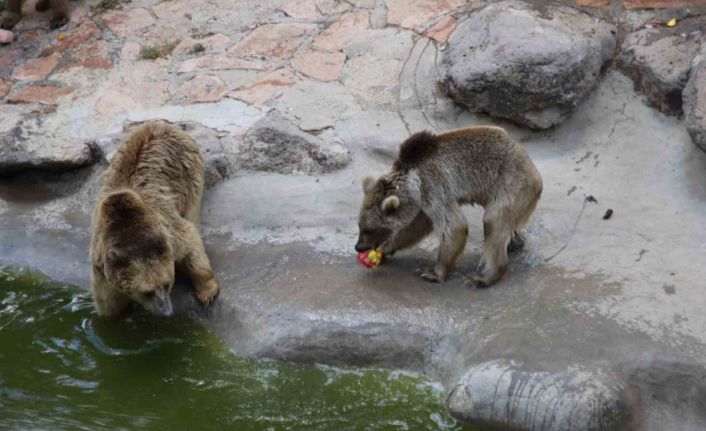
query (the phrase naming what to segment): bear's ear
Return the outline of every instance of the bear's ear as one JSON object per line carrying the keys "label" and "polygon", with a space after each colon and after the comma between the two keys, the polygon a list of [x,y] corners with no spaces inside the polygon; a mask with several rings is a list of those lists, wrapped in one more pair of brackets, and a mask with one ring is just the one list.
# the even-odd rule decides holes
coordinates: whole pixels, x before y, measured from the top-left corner
{"label": "bear's ear", "polygon": [[382,201],[381,208],[384,213],[389,214],[395,211],[400,205],[400,201],[398,197],[394,195],[390,195]]}
{"label": "bear's ear", "polygon": [[370,191],[373,187],[375,184],[375,180],[373,177],[367,176],[362,179],[363,192],[366,193]]}

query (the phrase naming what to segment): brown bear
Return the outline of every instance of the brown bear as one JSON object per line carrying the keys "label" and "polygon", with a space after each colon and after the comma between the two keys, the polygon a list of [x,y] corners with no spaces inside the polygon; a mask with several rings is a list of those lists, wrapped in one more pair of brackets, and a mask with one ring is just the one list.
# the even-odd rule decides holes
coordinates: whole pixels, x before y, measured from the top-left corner
{"label": "brown bear", "polygon": [[217,297],[219,290],[197,227],[204,184],[204,167],[198,145],[189,136],[176,126],[161,122],[150,122],[138,127],[120,147],[103,177],[97,205],[93,214],[90,258],[92,265],[92,291],[98,315],[113,316],[120,314],[132,300],[158,315],[169,316],[173,314],[170,292],[174,283],[175,263],[186,271],[194,281],[196,297],[205,308]]}
{"label": "brown bear", "polygon": [[[55,29],[68,23],[70,16],[69,5],[68,0],[38,0],[35,5],[36,11],[47,11],[50,7],[54,9],[50,24],[51,29]],[[22,0],[7,0],[4,11],[0,15],[0,28],[8,30],[12,29],[21,19]]]}
{"label": "brown bear", "polygon": [[355,248],[358,252],[380,248],[384,256],[394,254],[397,250],[412,247],[433,231],[438,233],[440,244],[437,263],[434,267],[420,270],[421,277],[429,281],[440,282],[445,280],[466,245],[468,226],[460,206],[467,204],[484,206],[485,211],[483,220],[484,232],[484,270],[471,279],[475,284],[482,287],[494,284],[506,273],[508,261],[507,248],[521,248],[523,241],[519,232],[534,210],[542,192],[542,178],[523,147],[511,139],[503,129],[495,127],[472,127],[438,135],[422,132],[413,135],[401,145],[399,155],[390,172],[376,180],[368,177],[363,180],[364,198],[359,215],[359,237]]}

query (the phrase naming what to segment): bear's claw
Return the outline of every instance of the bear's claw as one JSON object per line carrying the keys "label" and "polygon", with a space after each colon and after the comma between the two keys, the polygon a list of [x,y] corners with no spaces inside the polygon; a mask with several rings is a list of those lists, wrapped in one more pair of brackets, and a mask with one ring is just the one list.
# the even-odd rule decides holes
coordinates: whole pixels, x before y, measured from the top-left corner
{"label": "bear's claw", "polygon": [[214,280],[210,281],[196,290],[195,295],[196,298],[201,304],[204,308],[208,308],[215,300],[219,296],[220,290],[218,285]]}

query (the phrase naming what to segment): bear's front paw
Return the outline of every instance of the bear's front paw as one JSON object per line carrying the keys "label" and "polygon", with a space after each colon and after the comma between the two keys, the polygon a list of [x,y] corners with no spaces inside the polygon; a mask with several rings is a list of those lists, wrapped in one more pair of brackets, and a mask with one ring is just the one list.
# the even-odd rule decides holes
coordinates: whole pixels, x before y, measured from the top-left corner
{"label": "bear's front paw", "polygon": [[195,296],[204,308],[208,308],[218,296],[220,292],[220,289],[215,279],[212,279],[208,281],[197,287],[195,294]]}
{"label": "bear's front paw", "polygon": [[0,16],[0,28],[7,30],[11,30],[20,20],[20,15],[15,13],[4,11]]}
{"label": "bear's front paw", "polygon": [[69,22],[69,18],[67,15],[63,14],[58,14],[54,16],[53,16],[51,20],[50,21],[50,26],[52,30],[59,28],[65,25]]}
{"label": "bear's front paw", "polygon": [[436,282],[434,283],[442,282],[446,279],[445,274],[439,274],[435,268],[419,268],[416,272],[420,277],[426,281],[431,282]]}
{"label": "bear's front paw", "polygon": [[467,281],[467,285],[470,287],[485,288],[490,287],[493,283],[486,277],[481,274],[475,274]]}
{"label": "bear's front paw", "polygon": [[35,10],[41,12],[48,10],[50,7],[50,1],[48,0],[40,0],[36,2],[35,6]]}

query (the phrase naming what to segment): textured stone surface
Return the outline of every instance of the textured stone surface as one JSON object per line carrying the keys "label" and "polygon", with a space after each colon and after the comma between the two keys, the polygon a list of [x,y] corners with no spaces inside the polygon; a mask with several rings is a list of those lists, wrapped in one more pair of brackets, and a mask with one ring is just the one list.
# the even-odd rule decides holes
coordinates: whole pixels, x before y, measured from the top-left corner
{"label": "textured stone surface", "polygon": [[299,19],[316,20],[323,18],[323,16],[317,6],[317,0],[296,0],[285,4],[281,8],[282,11],[289,16]]}
{"label": "textured stone surface", "polygon": [[449,39],[449,47],[443,58],[444,73],[443,84],[450,95],[458,102],[467,106],[472,110],[486,112],[494,116],[508,118],[528,127],[542,129],[561,123],[596,85],[602,65],[611,58],[615,44],[615,28],[569,7],[558,6],[549,10],[537,9],[529,3],[509,0],[492,3],[460,23]]}
{"label": "textured stone surface", "polygon": [[187,37],[181,40],[174,50],[174,53],[183,54],[189,53],[193,51],[198,44],[203,48],[204,52],[214,52],[221,51],[230,46],[232,42],[230,38],[222,34],[216,34],[198,39]]}
{"label": "textured stone surface", "polygon": [[67,66],[68,67],[83,67],[95,69],[110,69],[113,65],[110,52],[110,48],[107,42],[100,40],[76,50],[71,56],[71,60]]}
{"label": "textured stone surface", "polygon": [[327,51],[337,51],[342,50],[349,40],[361,32],[369,28],[369,14],[366,12],[356,12],[343,15],[339,20],[332,24],[318,35],[312,43],[312,48],[316,50]]}
{"label": "textured stone surface", "polygon": [[586,367],[569,366],[567,370],[557,373],[524,371],[519,364],[509,361],[492,361],[478,365],[467,371],[450,393],[446,401],[447,408],[453,417],[468,423],[494,427],[525,430],[559,431],[572,430],[619,431],[628,422],[630,414],[626,389],[618,377]]}
{"label": "textured stone surface", "polygon": [[706,48],[702,48],[700,55],[695,60],[695,65],[692,71],[689,80],[683,93],[684,111],[684,119],[689,133],[694,143],[701,149],[706,152]]}
{"label": "textured stone surface", "polygon": [[292,53],[299,45],[305,36],[315,28],[315,25],[310,24],[288,23],[281,24],[266,24],[259,27],[253,31],[244,39],[228,50],[229,54],[252,56],[279,57],[285,57]]}
{"label": "textured stone surface", "polygon": [[221,54],[215,54],[211,55],[207,55],[191,59],[184,61],[179,67],[177,72],[182,73],[204,70],[225,70],[236,69],[259,70],[265,70],[264,66],[258,62],[235,58]]}
{"label": "textured stone surface", "polygon": [[120,51],[120,56],[121,60],[126,61],[134,61],[138,59],[140,52],[142,48],[140,44],[135,42],[126,42],[123,46]]}
{"label": "textured stone surface", "polygon": [[113,74],[114,81],[100,93],[100,97],[95,107],[100,117],[111,117],[116,114],[120,114],[135,110],[146,109],[159,106],[167,102],[169,98],[169,83],[166,79],[164,69],[168,63],[164,60],[157,60],[153,61],[142,61],[134,63],[128,68],[122,69],[117,77]]}
{"label": "textured stone surface", "polygon": [[461,7],[466,4],[466,0],[384,0],[387,7],[387,19],[388,23],[399,26],[414,29],[425,24],[434,18],[444,13]]}
{"label": "textured stone surface", "polygon": [[61,55],[57,53],[47,56],[28,60],[22,64],[16,67],[13,73],[12,78],[16,80],[29,81],[45,80],[61,60]]}
{"label": "textured stone surface", "polygon": [[[409,55],[413,45],[413,41],[414,33],[408,30],[393,28],[386,28],[384,29],[374,29],[362,31],[354,34],[347,40],[343,50],[349,57],[364,56],[369,56],[377,59],[384,60],[392,59],[405,61]],[[379,43],[382,39],[386,43]]]}
{"label": "textured stone surface", "polygon": [[381,157],[389,161],[397,157],[399,146],[411,133],[407,128],[400,114],[394,111],[370,109],[356,115],[349,119],[335,124],[335,134],[350,148],[362,148],[375,157]]}
{"label": "textured stone surface", "polygon": [[2,98],[9,92],[12,87],[12,83],[0,79],[0,98]]}
{"label": "textured stone surface", "polygon": [[657,109],[670,114],[679,114],[682,110],[682,92],[688,79],[693,60],[702,45],[706,40],[706,17],[696,17],[679,21],[675,27],[656,27],[642,29],[627,35],[623,43],[618,59],[618,66],[635,81],[636,87],[646,95],[648,99]]}
{"label": "textured stone surface", "polygon": [[57,52],[64,52],[78,47],[101,36],[102,33],[99,27],[92,21],[88,21],[83,23],[79,26],[63,35],[63,38],[54,38],[50,44],[43,50],[43,56]]}
{"label": "textured stone surface", "polygon": [[58,102],[60,97],[71,93],[73,89],[51,85],[26,85],[24,86],[16,86],[15,88],[7,98],[8,102],[19,103],[38,103],[46,105],[56,105]]}
{"label": "textured stone surface", "polygon": [[706,6],[706,0],[624,0],[624,7],[627,9],[653,9],[675,8],[693,5],[694,6]]}
{"label": "textured stone surface", "polygon": [[441,19],[427,30],[424,32],[424,36],[431,38],[439,42],[444,43],[446,42],[450,34],[456,27],[457,23],[457,19],[452,16],[448,16]]}
{"label": "textured stone surface", "polygon": [[103,15],[103,20],[108,28],[117,36],[122,37],[133,35],[155,23],[155,21],[151,14],[144,8],[137,8],[127,11],[117,11],[109,12]]}
{"label": "textured stone surface", "polygon": [[204,102],[215,102],[220,100],[225,96],[227,88],[221,79],[215,76],[205,75],[199,75],[185,82],[178,87],[176,93],[175,98],[178,103],[186,104]]}
{"label": "textured stone surface", "polygon": [[94,162],[97,158],[97,154],[88,143],[57,138],[50,128],[45,127],[44,120],[48,108],[31,111],[11,128],[0,132],[0,175],[9,174],[29,169],[52,170],[61,170],[77,168]]}
{"label": "textured stone surface", "polygon": [[0,50],[0,70],[8,68],[13,65],[18,58],[23,54],[23,49],[18,49],[4,48]]}
{"label": "textured stone surface", "polygon": [[228,161],[223,147],[222,140],[227,140],[227,134],[205,127],[199,123],[191,122],[184,122],[179,125],[198,143],[204,161],[205,177],[205,186],[209,188],[222,181],[228,178],[234,173],[234,169]]}
{"label": "textured stone surface", "polygon": [[283,89],[292,86],[296,81],[295,75],[287,69],[280,69],[267,74],[248,85],[229,94],[229,96],[243,101],[250,104],[260,107],[268,101],[281,93]]}
{"label": "textured stone surface", "polygon": [[313,81],[305,81],[296,86],[286,89],[278,100],[277,105],[279,111],[303,130],[307,131],[324,129],[333,126],[337,121],[347,119],[359,112],[361,108],[353,95],[344,87],[337,83],[321,83]]}
{"label": "textured stone surface", "polygon": [[610,4],[610,0],[577,0],[577,4],[580,6],[597,8],[602,10],[606,10],[609,8]]}
{"label": "textured stone surface", "polygon": [[400,60],[390,59],[379,59],[365,55],[362,55],[348,60],[342,79],[343,84],[352,90],[360,97],[372,106],[391,104],[396,100],[399,89],[399,78],[404,62]]}
{"label": "textured stone surface", "polygon": [[224,99],[215,103],[205,103],[182,106],[178,105],[165,105],[154,108],[139,110],[131,110],[124,119],[131,122],[139,122],[156,119],[162,119],[173,123],[196,122],[221,132],[226,132],[232,135],[243,135],[250,127],[264,116],[263,112],[238,100]]}
{"label": "textured stone surface", "polygon": [[296,71],[306,76],[322,81],[335,81],[339,77],[347,56],[343,53],[331,53],[307,52],[295,55],[292,61],[292,65]]}
{"label": "textured stone surface", "polygon": [[343,0],[317,0],[317,7],[320,12],[325,15],[333,15],[340,14],[349,10],[350,10],[351,6],[347,1]]}
{"label": "textured stone surface", "polygon": [[240,162],[243,169],[249,170],[273,172],[288,174],[313,175],[321,174],[345,167],[350,162],[350,155],[347,148],[343,144],[335,142],[324,143],[314,136],[302,132],[295,127],[279,114],[273,113],[256,123],[245,137],[240,153]]}

